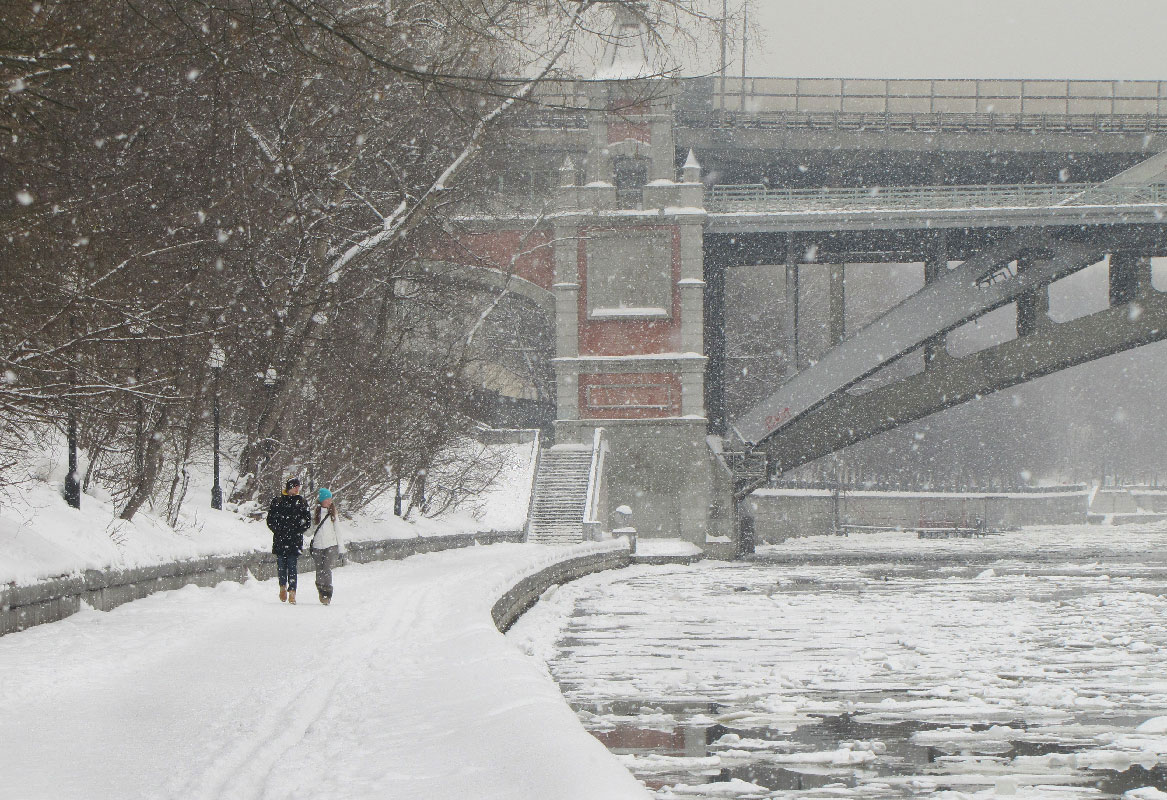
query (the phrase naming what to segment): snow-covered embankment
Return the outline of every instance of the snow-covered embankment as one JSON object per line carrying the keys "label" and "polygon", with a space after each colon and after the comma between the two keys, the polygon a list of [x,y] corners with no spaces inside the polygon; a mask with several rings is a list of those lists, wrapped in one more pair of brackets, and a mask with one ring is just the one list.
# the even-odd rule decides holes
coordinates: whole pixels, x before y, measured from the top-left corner
{"label": "snow-covered embankment", "polygon": [[272,580],[163,592],[107,614],[86,610],[60,622],[0,638],[0,696],[10,731],[21,731],[0,749],[0,771],[12,796],[67,798],[246,798],[304,796],[502,800],[644,800],[649,794],[600,743],[584,731],[546,671],[501,636],[490,613],[515,586],[537,592],[537,574],[556,579],[563,563],[591,556],[596,564],[627,558],[621,542],[562,548],[507,544],[420,555],[406,560],[352,566],[338,573],[334,605],[280,605]]}

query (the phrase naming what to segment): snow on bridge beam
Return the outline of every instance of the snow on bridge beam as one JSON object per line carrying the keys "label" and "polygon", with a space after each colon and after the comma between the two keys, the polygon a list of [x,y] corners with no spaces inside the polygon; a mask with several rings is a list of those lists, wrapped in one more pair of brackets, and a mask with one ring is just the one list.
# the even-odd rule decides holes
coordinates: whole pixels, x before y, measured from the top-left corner
{"label": "snow on bridge beam", "polygon": [[1167,294],[1155,292],[1143,295],[1131,302],[1063,323],[1053,323],[1036,334],[1015,339],[964,357],[945,359],[934,368],[860,395],[840,392],[778,431],[764,443],[772,471],[785,472],[859,441],[964,402],[1080,364],[1167,338]]}
{"label": "snow on bridge beam", "polygon": [[[760,443],[831,397],[843,391],[932,339],[1103,258],[1105,245],[1060,241],[1044,230],[1025,230],[1010,236],[944,274],[828,352],[816,364],[780,386],[775,393],[743,414],[732,426],[740,440],[748,444]],[[1001,269],[1019,257],[1030,256],[1035,260],[1027,270],[1014,273]]]}

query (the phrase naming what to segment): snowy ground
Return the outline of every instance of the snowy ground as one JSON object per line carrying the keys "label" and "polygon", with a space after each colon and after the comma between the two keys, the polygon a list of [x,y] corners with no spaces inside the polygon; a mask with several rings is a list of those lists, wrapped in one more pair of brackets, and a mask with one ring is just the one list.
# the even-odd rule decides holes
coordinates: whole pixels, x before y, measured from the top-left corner
{"label": "snowy ground", "polygon": [[[209,509],[210,486],[209,469],[196,468],[178,524],[173,529],[147,508],[128,523],[117,519],[113,502],[98,488],[83,496],[81,510],[72,509],[63,502],[60,491],[66,470],[59,461],[41,457],[30,464],[30,479],[0,493],[0,583],[28,584],[40,579],[76,573],[84,570],[144,566],[209,555],[231,554],[270,549],[271,535],[265,525],[230,512]],[[531,484],[535,443],[490,446],[506,459],[496,483],[467,509],[455,511],[434,519],[422,518],[407,522],[393,515],[391,496],[342,523],[341,535],[347,542],[440,535],[490,530],[517,530],[523,527]],[[343,511],[344,496],[338,498]]]}
{"label": "snowy ground", "polygon": [[[506,641],[491,623],[490,608],[504,587],[567,551],[535,545],[496,545],[417,556],[404,561],[350,566],[336,573],[336,598],[329,608],[316,604],[309,574],[301,583],[301,604],[293,607],[279,603],[274,580],[163,592],[106,613],[92,611],[0,638],[0,796],[23,800],[159,798],[383,798],[406,800],[645,800],[647,792],[601,744],[585,732],[542,667]],[[573,547],[576,555],[610,544]]]}
{"label": "snowy ground", "polygon": [[899,532],[793,540],[766,550],[786,562],[633,568],[584,579],[555,591],[520,621],[508,636],[545,662],[582,719],[661,799],[686,797],[784,798],[1017,797],[1039,800],[1111,797],[1132,791],[1139,798],[1167,799],[1167,528],[1068,526],[1018,531],[983,540],[922,540]]}

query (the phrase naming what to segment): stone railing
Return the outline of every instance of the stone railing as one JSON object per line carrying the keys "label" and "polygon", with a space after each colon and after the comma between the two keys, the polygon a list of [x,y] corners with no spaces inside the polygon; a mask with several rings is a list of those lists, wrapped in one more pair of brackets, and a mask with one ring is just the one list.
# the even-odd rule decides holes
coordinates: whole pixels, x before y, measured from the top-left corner
{"label": "stone railing", "polygon": [[631,554],[626,544],[610,542],[593,545],[592,552],[554,562],[531,574],[522,577],[505,590],[492,607],[492,618],[497,628],[504,632],[528,609],[533,606],[548,588],[597,572],[625,567],[631,563]]}
{"label": "stone railing", "polygon": [[[87,570],[83,574],[60,577],[22,586],[8,585],[0,589],[0,635],[62,619],[78,611],[82,602],[98,610],[107,611],[125,603],[160,591],[177,589],[190,584],[209,587],[228,580],[242,582],[249,574],[262,581],[276,575],[275,557],[263,550],[239,554],[208,557],[127,569]],[[416,554],[479,545],[522,541],[522,531],[490,531],[480,533],[357,542],[348,542],[340,564],[402,559]],[[298,568],[301,573],[313,572],[314,567],[311,557],[301,556]]]}
{"label": "stone railing", "polygon": [[583,537],[585,541],[599,541],[602,535],[604,521],[601,516],[606,508],[607,486],[605,468],[605,462],[609,447],[605,430],[601,427],[597,427],[594,432],[591,467],[589,473],[585,504],[583,524]]}

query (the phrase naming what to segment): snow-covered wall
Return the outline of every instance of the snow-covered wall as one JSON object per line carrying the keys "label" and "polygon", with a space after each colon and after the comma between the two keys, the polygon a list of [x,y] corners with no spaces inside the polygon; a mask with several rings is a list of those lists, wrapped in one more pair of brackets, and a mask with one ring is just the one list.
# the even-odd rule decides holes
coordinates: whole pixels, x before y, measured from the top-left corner
{"label": "snow-covered wall", "polygon": [[[894,527],[915,527],[922,520],[933,522],[972,522],[979,517],[985,519],[990,529],[1045,524],[1066,524],[1083,523],[1086,519],[1088,492],[1084,490],[1065,491],[1055,490],[1048,492],[985,493],[856,491],[846,493],[839,501],[839,522],[849,524]],[[835,515],[835,500],[829,491],[808,489],[763,489],[752,493],[750,503],[755,515],[755,529],[759,541],[776,542],[787,538],[830,533]]]}
{"label": "snow-covered wall", "polygon": [[[190,584],[207,587],[229,580],[243,583],[249,574],[261,580],[275,577],[275,560],[267,551],[253,551],[248,553],[200,558],[126,569],[86,570],[82,573],[21,586],[9,585],[0,590],[0,635],[61,619],[77,612],[83,602],[99,610],[108,611],[122,604],[160,591],[177,589]],[[521,542],[522,531],[489,532],[391,539],[347,543],[342,563],[400,559],[420,553],[502,542]],[[298,565],[301,573],[313,571],[312,557],[302,556]]]}

